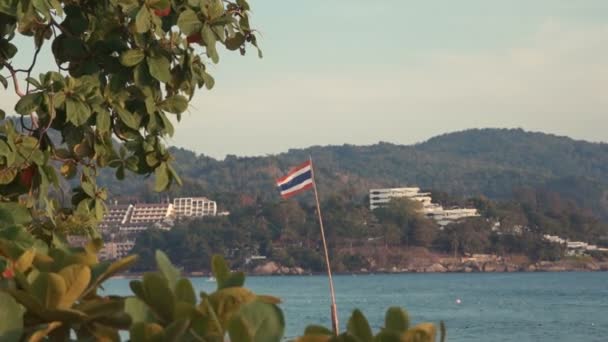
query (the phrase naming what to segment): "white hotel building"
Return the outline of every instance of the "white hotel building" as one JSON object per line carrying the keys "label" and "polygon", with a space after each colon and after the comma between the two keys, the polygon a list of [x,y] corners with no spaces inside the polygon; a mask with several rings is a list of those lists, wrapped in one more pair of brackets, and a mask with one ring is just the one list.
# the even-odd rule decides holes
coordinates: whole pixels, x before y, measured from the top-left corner
{"label": "white hotel building", "polygon": [[387,204],[394,198],[407,198],[407,199],[420,202],[422,205],[421,211],[428,217],[433,219],[442,227],[450,223],[458,220],[462,218],[480,216],[476,209],[462,208],[454,208],[446,209],[442,206],[432,202],[431,194],[423,192],[417,187],[404,187],[402,188],[392,188],[370,189],[369,193],[370,199],[370,211],[379,208]]}
{"label": "white hotel building", "polygon": [[217,215],[217,206],[216,202],[209,199],[205,197],[186,197],[182,198],[175,198],[173,202],[173,207],[176,217],[192,217],[215,216]]}

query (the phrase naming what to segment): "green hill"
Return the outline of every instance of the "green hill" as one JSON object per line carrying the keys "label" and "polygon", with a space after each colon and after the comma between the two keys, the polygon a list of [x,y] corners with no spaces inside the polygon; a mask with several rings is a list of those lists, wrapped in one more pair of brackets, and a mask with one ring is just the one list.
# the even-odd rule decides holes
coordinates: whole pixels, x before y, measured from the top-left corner
{"label": "green hill", "polygon": [[[527,132],[520,129],[475,129],[438,136],[423,143],[408,146],[383,143],[367,146],[315,146],[304,149],[292,149],[282,154],[260,157],[238,157],[229,155],[222,161],[174,147],[175,165],[184,179],[185,186],[174,190],[169,196],[203,194],[216,195],[232,193],[268,200],[279,199],[273,180],[312,155],[315,163],[318,183],[322,195],[342,193],[357,201],[363,201],[370,187],[384,187],[414,185],[427,189],[435,189],[457,196],[467,197],[481,195],[494,199],[511,199],[515,190],[528,187],[550,190],[576,202],[579,206],[588,208],[603,219],[608,221],[608,144],[580,141],[548,134]],[[134,179],[120,183],[112,181],[108,174],[103,177],[114,195],[135,195],[147,200],[159,200],[159,195],[152,192],[150,181]]]}

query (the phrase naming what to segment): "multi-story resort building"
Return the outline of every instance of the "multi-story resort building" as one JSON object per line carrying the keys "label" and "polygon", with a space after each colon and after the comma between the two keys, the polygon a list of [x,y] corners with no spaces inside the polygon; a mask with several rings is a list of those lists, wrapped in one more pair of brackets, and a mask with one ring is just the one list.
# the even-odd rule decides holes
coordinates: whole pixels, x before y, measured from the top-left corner
{"label": "multi-story resort building", "polygon": [[118,204],[110,205],[99,227],[102,234],[109,242],[105,242],[104,249],[100,252],[101,257],[107,259],[115,259],[125,256],[135,244],[135,234],[152,228],[168,230],[173,227],[175,219],[182,218],[198,218],[208,216],[226,215],[218,212],[216,202],[204,197],[187,197],[185,198],[175,198],[172,203],[150,203]]}
{"label": "multi-story resort building", "polygon": [[159,222],[172,217],[173,215],[173,205],[170,203],[156,203],[152,204],[148,203],[139,203],[134,205],[129,221],[132,223],[148,223]]}
{"label": "multi-story resort building", "polygon": [[133,205],[109,205],[101,223],[99,224],[99,228],[102,232],[106,231],[111,228],[126,224],[128,221],[133,208]]}
{"label": "multi-story resort building", "polygon": [[136,242],[133,240],[127,240],[119,242],[105,242],[103,248],[99,252],[99,258],[103,260],[108,260],[119,259],[127,256],[134,246]]}
{"label": "multi-story resort building", "polygon": [[370,211],[386,205],[393,199],[400,198],[406,198],[413,201],[417,201],[421,203],[421,212],[428,217],[433,219],[442,227],[448,224],[463,218],[479,216],[477,209],[463,208],[451,208],[447,209],[440,205],[432,202],[432,198],[430,193],[424,192],[418,187],[405,187],[401,188],[390,188],[372,189],[369,191],[370,203]]}
{"label": "multi-story resort building", "polygon": [[176,217],[194,217],[213,216],[217,215],[217,206],[216,202],[209,199],[205,197],[184,197],[182,198],[175,198],[173,202],[173,206],[175,213]]}
{"label": "multi-story resort building", "polygon": [[418,187],[406,187],[402,188],[395,188],[373,189],[370,190],[370,210],[376,209],[389,203],[392,199],[397,198],[402,198],[404,197],[412,200],[416,200],[420,201],[424,204],[426,202],[430,204],[431,200],[430,194],[426,193],[422,193]]}
{"label": "multi-story resort building", "polygon": [[108,206],[108,210],[99,226],[102,232],[108,232],[114,230],[124,233],[131,233],[143,231],[151,227],[155,227],[161,229],[169,229],[173,225],[173,221],[177,218],[191,218],[220,215],[217,209],[217,203],[205,197],[186,197],[184,198],[175,198],[172,203],[140,203],[124,205],[117,204]]}
{"label": "multi-story resort building", "polygon": [[143,231],[156,224],[161,229],[165,228],[172,223],[173,214],[173,206],[169,203],[156,203],[154,204],[142,203],[137,204],[121,205],[110,205],[99,226],[101,233],[112,232],[129,233]]}

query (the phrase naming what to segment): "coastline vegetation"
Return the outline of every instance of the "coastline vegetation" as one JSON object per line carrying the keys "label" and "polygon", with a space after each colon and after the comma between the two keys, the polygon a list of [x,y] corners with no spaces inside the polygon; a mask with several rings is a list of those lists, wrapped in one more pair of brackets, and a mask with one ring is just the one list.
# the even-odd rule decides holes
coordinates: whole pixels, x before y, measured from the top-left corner
{"label": "coastline vegetation", "polygon": [[[388,207],[370,211],[365,199],[353,200],[345,195],[335,195],[323,202],[324,213],[333,267],[338,272],[357,272],[362,269],[383,268],[387,270],[404,265],[408,260],[395,260],[394,252],[402,250],[421,250],[419,257],[424,257],[424,250],[448,257],[461,257],[474,254],[491,254],[499,257],[520,256],[531,262],[567,260],[565,246],[544,240],[543,234],[557,235],[575,240],[583,238],[591,242],[604,243],[600,238],[608,233],[608,225],[555,193],[538,190],[520,190],[516,200],[494,201],[484,198],[463,200],[443,194],[436,196],[445,205],[475,206],[482,216],[454,222],[440,229],[436,222],[418,213],[417,203],[405,199],[393,200]],[[135,266],[135,270],[143,271],[154,268],[151,257],[156,249],[163,250],[188,272],[210,270],[210,266],[205,259],[196,258],[201,255],[210,256],[223,250],[238,268],[253,270],[252,266],[245,263],[251,255],[261,255],[286,267],[299,267],[314,273],[323,271],[314,207],[305,201],[264,202],[244,200],[239,202],[235,200],[230,216],[181,221],[171,231],[151,230],[139,233],[133,252],[146,257]],[[595,259],[602,260],[603,256],[598,254]]]}

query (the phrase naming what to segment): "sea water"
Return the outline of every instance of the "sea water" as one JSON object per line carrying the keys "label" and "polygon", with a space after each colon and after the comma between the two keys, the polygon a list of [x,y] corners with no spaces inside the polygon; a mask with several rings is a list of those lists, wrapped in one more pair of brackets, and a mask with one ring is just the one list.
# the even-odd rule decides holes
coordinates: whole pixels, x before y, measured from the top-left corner
{"label": "sea water", "polygon": [[[375,331],[383,326],[384,312],[389,306],[400,306],[407,309],[413,323],[445,321],[448,332],[448,341],[551,341],[555,342],[586,341],[608,341],[608,273],[485,273],[463,274],[452,273],[436,274],[348,275],[335,276],[336,294],[341,328],[345,328],[347,320],[353,309],[361,308]],[[330,327],[330,305],[327,278],[322,276],[270,276],[266,277],[248,277],[245,285],[260,294],[270,294],[283,300],[282,308],[286,319],[286,337],[295,337],[302,333],[307,324],[319,324]],[[130,295],[128,279],[111,279],[105,285],[107,294]],[[216,285],[206,278],[191,278],[197,290],[212,292]]]}

